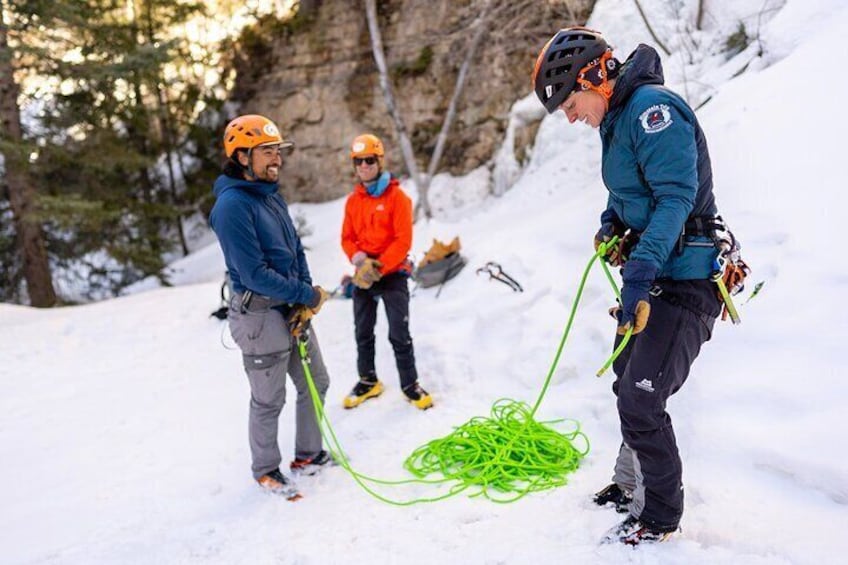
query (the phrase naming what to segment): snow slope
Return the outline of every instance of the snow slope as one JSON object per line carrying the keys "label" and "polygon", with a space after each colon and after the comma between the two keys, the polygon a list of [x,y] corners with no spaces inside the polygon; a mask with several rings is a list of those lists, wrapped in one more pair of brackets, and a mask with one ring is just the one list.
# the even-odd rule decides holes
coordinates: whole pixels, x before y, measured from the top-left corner
{"label": "snow slope", "polygon": [[[251,480],[247,439],[248,385],[226,326],[207,315],[216,308],[224,260],[214,244],[173,265],[179,287],[151,290],[95,304],[45,311],[0,304],[0,560],[4,563],[351,563],[843,563],[842,525],[848,520],[846,394],[838,364],[846,335],[848,269],[841,257],[838,206],[845,204],[841,140],[848,122],[838,105],[848,97],[848,81],[837,65],[847,57],[848,6],[841,0],[791,0],[762,17],[763,2],[709,2],[713,14],[696,36],[703,48],[690,63],[679,54],[688,36],[666,1],[642,1],[655,27],[675,50],[665,69],[671,85],[709,102],[697,113],[710,143],[719,209],[741,239],[755,281],[766,281],[762,293],[741,308],[743,325],[718,324],[684,388],[668,402],[683,457],[687,504],[682,533],[672,543],[637,549],[596,545],[600,536],[620,518],[610,510],[592,508],[588,495],[608,483],[620,439],[610,376],[593,376],[607,356],[614,326],[606,314],[613,293],[599,271],[593,274],[552,386],[540,408],[539,419],[570,417],[580,420],[593,448],[567,486],[505,505],[460,496],[438,503],[396,508],[369,497],[339,468],[299,482],[306,497],[294,505],[260,493]],[[413,449],[488,410],[501,397],[534,402],[553,358],[606,196],[600,180],[598,133],[554,115],[543,121],[532,158],[515,186],[501,197],[480,200],[480,174],[458,193],[444,178],[434,198],[460,205],[460,211],[416,227],[414,250],[420,257],[432,239],[460,235],[470,265],[441,291],[416,290],[411,319],[422,383],[433,395],[437,406],[421,413],[402,401],[382,314],[378,324],[378,371],[388,388],[382,397],[350,412],[341,409],[341,399],[356,380],[351,302],[336,299],[326,305],[315,322],[332,381],[327,402],[328,415],[357,470],[383,478],[407,478],[400,464]],[[305,241],[315,281],[332,288],[349,267],[337,243],[344,201],[294,206],[314,230]],[[589,24],[607,32],[624,54],[640,42],[652,43],[631,1],[600,0]],[[742,17],[757,27],[766,53],[759,59],[749,50],[726,62],[716,47]],[[473,272],[491,259],[526,288],[520,294]],[[434,494],[434,486],[379,488],[383,494],[401,501]],[[280,436],[284,457],[293,452],[293,407],[284,408]],[[748,62],[747,73],[723,82]],[[680,8],[691,15],[693,1]]]}

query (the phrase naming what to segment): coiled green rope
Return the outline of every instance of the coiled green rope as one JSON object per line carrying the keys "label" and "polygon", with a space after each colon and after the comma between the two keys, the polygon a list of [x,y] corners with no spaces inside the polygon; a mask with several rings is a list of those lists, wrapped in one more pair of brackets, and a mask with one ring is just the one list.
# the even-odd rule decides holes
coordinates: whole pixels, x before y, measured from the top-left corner
{"label": "coiled green rope", "polygon": [[[444,438],[434,440],[415,450],[404,463],[404,467],[417,477],[422,478],[439,472],[448,480],[479,489],[472,496],[483,496],[495,502],[512,502],[530,493],[564,485],[567,481],[566,476],[577,469],[581,460],[589,451],[589,440],[579,429],[579,424],[573,420],[568,420],[575,428],[569,432],[558,432],[548,425],[567,421],[559,420],[540,423],[534,420],[530,407],[525,403],[501,398],[493,404],[490,418],[475,417]],[[574,447],[575,440],[583,444],[580,448]]]}
{"label": "coiled green rope", "polygon": [[[605,245],[601,245],[586,267],[556,354],[538,398],[532,409],[526,403],[505,399],[496,400],[491,411],[491,418],[475,417],[445,437],[431,441],[415,450],[404,463],[404,467],[417,478],[408,480],[390,481],[369,477],[354,470],[345,456],[321,403],[311,375],[305,338],[298,341],[298,347],[317,418],[323,436],[335,459],[364,490],[376,498],[393,505],[403,506],[445,499],[473,487],[478,489],[469,496],[482,496],[494,502],[505,503],[516,501],[530,493],[558,487],[567,483],[567,475],[575,471],[590,448],[589,441],[575,420],[535,421],[534,416],[547,390],[571,328],[589,271],[596,260],[606,255],[607,248],[617,243],[615,238]],[[436,484],[454,482],[447,492],[435,497],[398,501],[382,496],[369,487],[366,482],[388,485],[416,483]],[[598,372],[598,377],[609,367],[629,340],[632,331],[628,331],[621,344]],[[618,297],[618,289],[606,265],[602,262],[605,273]],[[549,426],[564,423],[572,427],[571,431],[558,431]],[[438,473],[444,477],[439,479],[424,479]]]}

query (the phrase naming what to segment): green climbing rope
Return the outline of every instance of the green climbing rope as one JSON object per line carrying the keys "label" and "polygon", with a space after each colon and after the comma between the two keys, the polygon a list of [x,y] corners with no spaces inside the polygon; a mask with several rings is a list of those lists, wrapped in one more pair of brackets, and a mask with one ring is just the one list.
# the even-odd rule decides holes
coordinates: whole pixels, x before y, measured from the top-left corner
{"label": "green climbing rope", "polygon": [[[495,401],[489,418],[476,417],[459,427],[446,437],[434,440],[415,450],[403,464],[416,477],[422,478],[439,472],[447,479],[478,490],[470,496],[482,496],[495,502],[512,502],[530,493],[560,486],[567,483],[567,476],[578,468],[580,461],[589,451],[589,440],[579,429],[579,424],[573,420],[567,420],[575,428],[568,432],[558,432],[549,425],[567,421],[559,420],[541,423],[534,420],[530,408],[526,403],[505,399]],[[574,442],[582,445],[576,448]]]}
{"label": "green climbing rope", "polygon": [[[559,346],[535,405],[531,408],[524,402],[502,399],[494,402],[490,417],[475,417],[446,436],[429,442],[415,450],[404,462],[404,466],[416,479],[390,481],[370,477],[353,469],[343,450],[327,417],[312,379],[305,337],[297,342],[317,418],[323,436],[334,458],[365,491],[381,501],[399,506],[442,500],[473,488],[472,496],[482,496],[494,502],[505,503],[516,501],[530,493],[558,487],[567,483],[567,475],[575,471],[590,449],[589,441],[576,420],[535,421],[534,416],[546,393],[568,337],[590,269],[598,258],[605,256],[607,248],[617,242],[615,238],[605,245],[601,245],[585,269]],[[374,491],[367,483],[397,485],[414,483],[437,484],[452,483],[447,491],[439,496],[401,501],[390,499]],[[628,331],[618,348],[598,372],[598,377],[610,366],[631,337]],[[603,260],[602,266],[618,297],[618,288]],[[569,428],[563,431],[555,430],[554,425]],[[425,477],[441,474],[443,478],[429,479]]]}

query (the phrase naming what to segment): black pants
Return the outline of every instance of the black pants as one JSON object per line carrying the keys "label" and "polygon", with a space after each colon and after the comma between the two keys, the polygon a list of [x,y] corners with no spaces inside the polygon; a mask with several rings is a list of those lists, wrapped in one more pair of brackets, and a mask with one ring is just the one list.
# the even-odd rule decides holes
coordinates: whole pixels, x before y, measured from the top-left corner
{"label": "black pants", "polygon": [[[635,489],[631,513],[644,523],[661,531],[676,530],[683,512],[682,466],[670,417],[666,410],[666,400],[684,384],[703,343],[710,339],[715,320],[720,311],[715,284],[707,280],[692,281],[660,281],[661,294],[651,297],[651,309],[648,324],[640,334],[633,336],[613,367],[617,378],[612,388],[616,395],[623,442],[622,456],[632,457]],[[623,337],[617,336],[615,346],[619,344]]]}
{"label": "black pants", "polygon": [[378,301],[383,300],[389,325],[389,340],[393,348],[402,389],[416,383],[418,377],[415,365],[413,342],[409,330],[409,293],[406,274],[397,272],[385,276],[370,288],[365,290],[357,288],[353,291],[355,333],[357,345],[357,366],[360,377],[376,378],[375,359],[375,339],[374,330],[376,322]]}

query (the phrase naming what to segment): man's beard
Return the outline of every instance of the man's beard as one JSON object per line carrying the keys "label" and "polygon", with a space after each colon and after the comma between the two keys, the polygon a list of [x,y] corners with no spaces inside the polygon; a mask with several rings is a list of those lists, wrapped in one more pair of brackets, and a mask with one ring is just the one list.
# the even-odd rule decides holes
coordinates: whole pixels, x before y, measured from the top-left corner
{"label": "man's beard", "polygon": [[280,170],[280,166],[272,165],[265,168],[260,178],[266,182],[276,182],[279,180]]}

